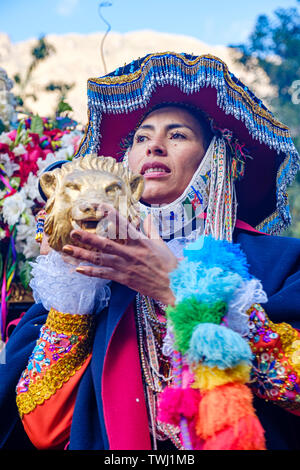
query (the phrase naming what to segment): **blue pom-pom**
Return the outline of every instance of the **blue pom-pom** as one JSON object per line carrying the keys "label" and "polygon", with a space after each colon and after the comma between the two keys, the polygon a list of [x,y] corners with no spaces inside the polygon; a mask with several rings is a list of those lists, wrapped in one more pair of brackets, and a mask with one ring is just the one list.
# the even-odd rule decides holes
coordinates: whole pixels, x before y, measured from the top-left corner
{"label": "blue pom-pom", "polygon": [[238,273],[223,270],[220,266],[207,266],[202,262],[195,262],[184,259],[179,264],[178,268],[170,274],[170,286],[176,298],[176,303],[192,296],[197,298],[201,302],[214,303],[218,301],[223,301],[229,303],[237,289],[240,287],[243,281],[241,277]]}
{"label": "blue pom-pom", "polygon": [[248,271],[249,267],[245,253],[243,252],[238,244],[229,243],[225,240],[217,240],[210,236],[201,236],[194,242],[187,245],[183,252],[184,256],[191,262],[203,262],[206,267],[220,267],[225,271],[229,271],[237,273],[245,280],[247,280],[251,277]]}
{"label": "blue pom-pom", "polygon": [[189,362],[194,363],[201,363],[209,367],[217,367],[221,369],[233,368],[242,362],[246,362],[251,363],[252,357],[252,351],[246,340],[245,340],[237,333],[227,327],[210,323],[204,323],[198,325],[194,330],[190,342],[190,346],[187,355]]}

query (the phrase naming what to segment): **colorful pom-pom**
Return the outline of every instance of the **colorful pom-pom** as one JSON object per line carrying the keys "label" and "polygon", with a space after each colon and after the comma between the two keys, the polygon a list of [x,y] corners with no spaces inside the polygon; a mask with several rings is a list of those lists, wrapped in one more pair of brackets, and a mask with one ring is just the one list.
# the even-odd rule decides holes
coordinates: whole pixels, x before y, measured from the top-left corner
{"label": "colorful pom-pom", "polygon": [[249,267],[245,253],[241,249],[239,245],[230,243],[225,240],[217,240],[210,236],[201,236],[195,241],[187,245],[183,252],[184,256],[187,257],[188,261],[197,262],[203,262],[206,267],[221,267],[224,272],[234,272],[240,275],[244,279],[248,279],[251,277],[248,272]]}
{"label": "colorful pom-pom", "polygon": [[248,415],[254,415],[255,413],[252,403],[252,394],[249,388],[243,384],[236,383],[232,384],[227,384],[208,391],[203,394],[199,405],[199,415],[196,427],[196,432],[201,438],[205,440],[214,435],[218,432],[229,426],[233,426],[241,417]]}
{"label": "colorful pom-pom", "polygon": [[251,362],[252,356],[251,348],[245,340],[237,333],[221,325],[217,325],[209,323],[205,323],[203,324],[199,324],[194,330],[190,342],[190,346],[188,352],[188,358],[191,363],[202,363],[207,366],[212,367],[216,367],[223,369],[233,368],[242,362]]}
{"label": "colorful pom-pom", "polygon": [[203,450],[266,450],[266,446],[264,434],[264,431],[258,419],[255,415],[246,415],[236,422],[234,426],[228,427],[206,440],[202,447]]}
{"label": "colorful pom-pom", "polygon": [[220,369],[216,367],[208,367],[201,364],[195,369],[194,374],[194,382],[192,386],[199,389],[204,391],[213,389],[218,386],[224,385],[228,383],[245,383],[249,382],[250,378],[251,365],[247,363],[243,362],[233,368],[229,369]]}
{"label": "colorful pom-pom", "polygon": [[200,302],[213,303],[220,301],[229,302],[237,288],[241,286],[243,280],[241,276],[235,272],[225,271],[219,266],[208,267],[202,262],[193,262],[183,259],[179,264],[177,269],[170,274],[170,286],[176,298],[176,304],[193,296],[197,298]]}
{"label": "colorful pom-pom", "polygon": [[179,426],[181,418],[184,417],[190,420],[198,416],[199,403],[201,398],[199,390],[188,388],[187,389],[167,387],[161,394],[159,401],[158,420],[162,422],[174,425]]}
{"label": "colorful pom-pom", "polygon": [[212,305],[204,303],[200,303],[195,297],[191,297],[190,299],[184,300],[174,307],[168,307],[166,312],[168,320],[171,320],[174,332],[175,346],[181,353],[185,354],[189,347],[189,344],[193,331],[198,324],[203,323],[213,323],[220,324],[226,312],[226,304],[223,302],[217,302]]}

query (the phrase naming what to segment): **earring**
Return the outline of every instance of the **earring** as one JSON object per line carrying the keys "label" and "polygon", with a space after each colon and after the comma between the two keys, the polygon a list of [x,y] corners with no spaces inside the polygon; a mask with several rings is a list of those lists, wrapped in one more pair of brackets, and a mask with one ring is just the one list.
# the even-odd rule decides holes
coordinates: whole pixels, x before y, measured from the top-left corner
{"label": "earring", "polygon": [[47,214],[45,210],[40,210],[42,211],[39,211],[36,217],[36,234],[35,239],[37,243],[41,243],[43,238],[44,229],[44,225]]}

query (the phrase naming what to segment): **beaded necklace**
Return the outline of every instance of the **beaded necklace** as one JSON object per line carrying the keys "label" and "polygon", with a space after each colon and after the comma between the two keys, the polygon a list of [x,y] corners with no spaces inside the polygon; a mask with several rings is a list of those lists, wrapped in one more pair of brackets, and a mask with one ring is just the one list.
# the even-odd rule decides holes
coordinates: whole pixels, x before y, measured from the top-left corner
{"label": "beaded necklace", "polygon": [[158,318],[157,312],[164,314],[166,306],[138,293],[136,297],[136,317],[138,340],[139,350],[148,414],[150,432],[153,438],[153,448],[157,451],[157,440],[162,441],[170,439],[177,449],[183,450],[179,435],[180,429],[174,426],[164,424],[157,421],[157,400],[159,395],[162,391],[173,379],[171,367],[169,360],[165,357],[162,351],[162,347],[163,339],[166,333],[166,322]]}

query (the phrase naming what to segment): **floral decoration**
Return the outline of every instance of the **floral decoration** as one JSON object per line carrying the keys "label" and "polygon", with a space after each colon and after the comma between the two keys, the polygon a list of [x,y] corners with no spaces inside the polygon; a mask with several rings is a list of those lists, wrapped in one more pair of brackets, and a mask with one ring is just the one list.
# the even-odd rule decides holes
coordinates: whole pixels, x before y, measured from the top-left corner
{"label": "floral decoration", "polygon": [[44,207],[44,202],[39,193],[38,186],[38,179],[43,170],[52,163],[59,160],[71,160],[76,152],[83,134],[81,126],[67,117],[58,117],[51,119],[47,117],[18,115],[15,110],[16,104],[10,91],[12,85],[4,70],[0,68],[0,235],[1,245],[0,272],[2,277],[0,322],[1,330],[1,340],[5,339],[5,332],[7,316],[7,303],[10,298],[13,283],[21,283],[27,291],[30,278],[30,263],[39,253],[39,244],[35,241],[36,227],[36,215]]}

